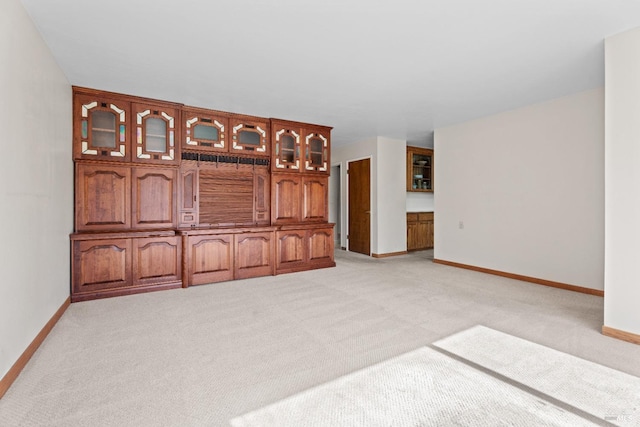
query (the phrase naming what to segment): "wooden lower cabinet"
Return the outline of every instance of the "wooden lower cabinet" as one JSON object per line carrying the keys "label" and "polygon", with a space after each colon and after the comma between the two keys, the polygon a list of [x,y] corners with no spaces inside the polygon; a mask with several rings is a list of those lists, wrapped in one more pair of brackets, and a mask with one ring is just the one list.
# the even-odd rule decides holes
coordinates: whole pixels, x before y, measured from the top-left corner
{"label": "wooden lower cabinet", "polygon": [[75,234],[71,236],[72,246],[72,281],[71,298],[72,302],[172,288],[181,287],[181,239],[172,231],[157,232],[84,234]]}
{"label": "wooden lower cabinet", "polygon": [[322,228],[315,228],[307,231],[309,245],[308,249],[309,263],[313,265],[316,268],[335,266],[334,257],[334,240],[333,227],[326,227]]}
{"label": "wooden lower cabinet", "polygon": [[260,227],[258,228],[228,229],[198,229],[180,230],[184,249],[183,256],[183,287],[245,278],[256,277],[274,274],[274,227]]}
{"label": "wooden lower cabinet", "polygon": [[287,230],[276,232],[276,248],[277,254],[276,269],[278,273],[289,271],[296,271],[304,268],[307,258],[307,245],[306,230]]}
{"label": "wooden lower cabinet", "polygon": [[433,248],[434,230],[434,216],[433,212],[412,212],[407,214],[407,250],[409,251]]}
{"label": "wooden lower cabinet", "polygon": [[232,234],[215,234],[213,235],[205,235],[183,236],[183,243],[185,247],[184,262],[184,267],[186,278],[182,278],[185,285],[194,285],[233,280],[234,276],[233,261],[233,248],[234,242]]}
{"label": "wooden lower cabinet", "polygon": [[274,241],[273,236],[273,232],[263,232],[261,233],[242,233],[234,235],[235,257],[234,279],[239,279],[269,275],[274,275],[274,267],[273,256],[274,252],[273,245]]}
{"label": "wooden lower cabinet", "polygon": [[276,273],[279,274],[335,266],[334,253],[333,224],[329,226],[324,223],[322,227],[314,226],[300,226],[282,227],[282,229],[276,232]]}

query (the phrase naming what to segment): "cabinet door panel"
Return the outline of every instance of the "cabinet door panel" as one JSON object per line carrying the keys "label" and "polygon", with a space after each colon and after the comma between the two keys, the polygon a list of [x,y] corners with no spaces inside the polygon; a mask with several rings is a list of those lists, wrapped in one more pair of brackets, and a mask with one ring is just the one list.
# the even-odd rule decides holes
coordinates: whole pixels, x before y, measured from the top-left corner
{"label": "cabinet door panel", "polygon": [[206,110],[193,108],[183,108],[182,112],[183,118],[183,149],[207,152],[227,152],[228,148],[226,135],[228,130],[228,119],[223,113]]}
{"label": "cabinet door panel", "polygon": [[181,243],[179,237],[175,236],[173,237],[141,238],[133,239],[133,267],[134,285],[155,284],[177,282],[181,281],[181,265],[180,261],[181,251]]}
{"label": "cabinet door panel", "polygon": [[293,174],[283,175],[272,174],[272,222],[277,223],[291,223],[300,222],[300,200],[302,196],[301,185],[301,177]]}
{"label": "cabinet door panel", "polygon": [[104,240],[76,241],[73,245],[73,276],[72,291],[74,295],[109,289],[127,287],[132,285],[131,268],[131,239],[106,239]]}
{"label": "cabinet door panel", "polygon": [[328,198],[328,177],[317,176],[319,177],[304,177],[303,182],[304,200],[303,221],[319,221],[326,222],[328,217],[328,208],[327,204]]}
{"label": "cabinet door panel", "polygon": [[134,171],[133,180],[134,184],[132,198],[134,208],[133,211],[133,223],[135,228],[170,228],[174,226],[175,222],[176,169],[150,168],[136,168]]}
{"label": "cabinet door panel", "polygon": [[230,119],[231,141],[229,152],[234,153],[243,153],[249,155],[266,156],[270,156],[269,135],[269,126],[268,122],[254,117],[233,117]]}
{"label": "cabinet door panel", "polygon": [[117,98],[100,95],[78,93],[74,95],[74,159],[86,159],[116,161],[126,161],[130,160],[129,149],[130,103]]}
{"label": "cabinet door panel", "polygon": [[304,172],[318,172],[329,175],[330,149],[330,128],[321,127],[307,128],[303,130],[304,137],[302,142],[304,149]]}
{"label": "cabinet door panel", "polygon": [[175,143],[179,130],[179,110],[168,105],[134,104],[132,106],[132,114],[135,120],[132,133],[132,137],[134,149],[132,157],[135,162],[170,164],[178,164],[180,160],[180,147]]}
{"label": "cabinet door panel", "polygon": [[188,250],[186,255],[188,259],[185,264],[189,270],[188,275],[188,279],[189,285],[193,285],[218,282],[233,279],[233,235],[228,234],[224,235],[189,236]]}
{"label": "cabinet door panel", "polygon": [[278,231],[276,235],[276,249],[277,263],[276,268],[278,272],[282,272],[288,269],[294,269],[303,265],[304,265],[307,260],[306,253],[306,234],[304,230],[289,230],[285,231]]}
{"label": "cabinet door panel", "polygon": [[272,168],[273,172],[290,170],[291,171],[302,171],[301,156],[301,148],[302,132],[299,126],[291,123],[275,121],[272,120],[271,124],[272,130],[272,142],[273,146],[272,161]]}
{"label": "cabinet door panel", "polygon": [[267,171],[256,171],[254,178],[254,197],[255,201],[254,210],[254,223],[261,225],[266,225],[270,223],[270,183]]}
{"label": "cabinet door panel", "polygon": [[334,249],[333,228],[325,228],[319,229],[309,230],[309,253],[308,251],[309,262],[315,264],[322,264],[327,263],[332,264],[334,260]]}
{"label": "cabinet door panel", "polygon": [[434,188],[433,183],[433,166],[434,159],[433,150],[419,147],[407,146],[407,163],[406,167],[407,173],[407,191],[414,192],[432,192]]}
{"label": "cabinet door panel", "polygon": [[120,230],[130,228],[130,192],[131,172],[130,168],[124,166],[92,165],[78,163],[76,169],[76,186],[75,190],[76,208],[76,231],[102,230]]}
{"label": "cabinet door panel", "polygon": [[235,235],[235,272],[234,277],[237,279],[262,276],[273,274],[274,270],[274,261],[271,256],[274,252],[273,245],[273,233],[247,233]]}
{"label": "cabinet door panel", "polygon": [[191,164],[188,162],[184,162],[180,169],[179,194],[178,204],[179,216],[179,225],[180,227],[196,225],[198,222],[198,203],[197,199],[198,193],[198,170],[196,164]]}

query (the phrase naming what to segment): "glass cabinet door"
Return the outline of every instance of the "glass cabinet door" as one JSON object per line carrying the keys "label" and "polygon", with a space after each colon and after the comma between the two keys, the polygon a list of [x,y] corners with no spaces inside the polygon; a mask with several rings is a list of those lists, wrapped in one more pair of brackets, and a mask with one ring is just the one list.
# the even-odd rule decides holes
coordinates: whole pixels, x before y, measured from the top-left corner
{"label": "glass cabinet door", "polygon": [[433,191],[433,150],[416,147],[407,147],[407,191],[420,192],[429,192]]}
{"label": "glass cabinet door", "polygon": [[272,122],[273,159],[272,166],[273,171],[282,171],[284,170],[301,171],[301,132],[300,128],[290,126],[285,123]]}
{"label": "glass cabinet door", "polygon": [[305,171],[314,171],[328,173],[329,169],[328,164],[330,145],[330,141],[329,132],[327,131],[317,129],[315,130],[306,130],[304,141],[304,149],[305,153],[304,160],[304,167]]}
{"label": "glass cabinet door", "polygon": [[123,161],[128,160],[128,136],[127,131],[129,111],[129,103],[117,100],[94,97],[90,95],[76,94],[74,101],[74,107],[76,123],[74,131],[75,141],[74,154],[75,158],[96,159]]}
{"label": "glass cabinet door", "polygon": [[232,134],[232,140],[230,148],[230,152],[243,153],[254,155],[270,155],[269,149],[267,132],[269,128],[268,123],[254,120],[244,120],[241,118],[231,118],[230,123]]}
{"label": "glass cabinet door", "polygon": [[175,141],[178,112],[174,109],[149,105],[133,104],[133,111],[135,118],[135,147],[134,156],[136,161],[144,162],[165,163],[176,163],[179,159],[176,152],[176,146]]}
{"label": "glass cabinet door", "polygon": [[227,152],[228,148],[225,135],[228,128],[228,118],[222,115],[212,111],[206,110],[183,108],[183,122],[184,126],[183,135],[183,150],[191,150],[213,152]]}

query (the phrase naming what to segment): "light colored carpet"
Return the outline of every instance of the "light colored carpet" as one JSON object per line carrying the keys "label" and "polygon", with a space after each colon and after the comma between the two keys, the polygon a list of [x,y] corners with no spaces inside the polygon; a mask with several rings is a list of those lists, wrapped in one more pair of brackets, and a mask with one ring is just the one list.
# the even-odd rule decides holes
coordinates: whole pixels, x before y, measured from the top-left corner
{"label": "light colored carpet", "polygon": [[640,378],[591,362],[482,326],[477,326],[436,342],[433,345],[518,383],[524,385],[616,425],[640,426]]}
{"label": "light colored carpet", "polygon": [[425,346],[460,331],[479,324],[640,377],[640,346],[603,336],[599,331],[603,322],[603,299],[595,297],[431,263],[431,250],[380,260],[342,251],[336,251],[336,268],[208,285],[72,304],[0,403],[0,426],[225,426],[232,419],[362,369]]}
{"label": "light colored carpet", "polygon": [[331,426],[340,427],[363,426],[371,427],[396,426],[580,426],[597,425],[581,417],[458,362],[429,348],[422,348],[304,392],[231,421],[233,427],[316,427]]}

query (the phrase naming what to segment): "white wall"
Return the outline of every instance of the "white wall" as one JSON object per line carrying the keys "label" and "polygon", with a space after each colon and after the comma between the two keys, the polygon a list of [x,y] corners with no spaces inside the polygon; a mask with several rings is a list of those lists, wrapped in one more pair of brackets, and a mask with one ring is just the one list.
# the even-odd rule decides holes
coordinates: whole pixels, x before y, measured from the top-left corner
{"label": "white wall", "polygon": [[638,266],[640,258],[640,72],[640,29],[636,29],[605,39],[606,110],[606,172],[605,177],[606,187],[605,210],[606,214],[605,263],[605,299],[604,322],[606,326],[640,335],[640,270]]}
{"label": "white wall", "polygon": [[[436,130],[435,139],[436,166],[435,171],[435,258],[594,289],[604,289],[604,92],[602,88],[584,92],[446,128]],[[462,220],[464,229],[458,228]]]}
{"label": "white wall", "polygon": [[19,0],[5,0],[0,16],[0,133],[2,140],[2,154],[0,158],[0,198],[2,202],[0,221],[3,226],[3,238],[0,253],[0,379],[10,368],[69,295],[70,283],[70,250],[69,237],[73,224],[73,189],[71,87],[35,28]]}
{"label": "white wall", "polygon": [[395,140],[382,137],[377,137],[370,139],[332,148],[332,163],[341,165],[342,180],[341,203],[342,217],[341,246],[348,247],[346,238],[348,230],[348,189],[347,166],[349,162],[366,158],[371,158],[371,253],[376,254],[383,254],[406,251],[406,189],[405,185],[406,167],[406,160],[405,141]]}
{"label": "white wall", "polygon": [[373,253],[378,254],[386,254],[406,251],[406,157],[406,141],[382,137],[378,137],[377,146],[377,174],[378,183],[377,206],[378,244]]}

